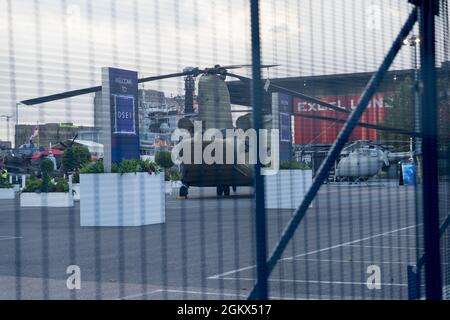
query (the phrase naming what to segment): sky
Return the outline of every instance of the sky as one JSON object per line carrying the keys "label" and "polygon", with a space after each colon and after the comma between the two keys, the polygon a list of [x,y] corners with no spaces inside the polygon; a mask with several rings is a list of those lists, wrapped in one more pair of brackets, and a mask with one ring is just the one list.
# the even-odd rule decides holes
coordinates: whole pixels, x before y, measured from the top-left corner
{"label": "sky", "polygon": [[[185,66],[206,66],[251,63],[249,0],[243,0],[0,0],[0,111],[0,115],[15,115],[15,101],[101,84],[101,67],[110,66],[138,71],[140,77],[181,71]],[[262,0],[261,5],[261,34],[263,63],[280,64],[278,68],[263,71],[263,75],[273,78],[279,77],[375,71],[411,9],[406,0]],[[93,94],[35,106],[19,106],[19,123],[71,122],[81,125],[93,125]],[[146,89],[162,90],[168,95],[183,94],[183,80],[179,78],[144,84]],[[405,47],[395,62],[394,69],[411,68],[411,52]],[[0,117],[0,139],[7,139],[6,119]],[[240,74],[250,76],[250,69],[239,69]],[[9,133],[13,137],[13,127]]]}

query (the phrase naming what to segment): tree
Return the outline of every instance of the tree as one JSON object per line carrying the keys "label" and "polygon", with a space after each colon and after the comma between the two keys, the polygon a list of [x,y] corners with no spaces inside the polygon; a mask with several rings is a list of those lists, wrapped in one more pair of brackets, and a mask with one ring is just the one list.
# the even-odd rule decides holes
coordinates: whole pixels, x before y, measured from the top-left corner
{"label": "tree", "polygon": [[91,157],[90,151],[86,147],[80,146],[75,146],[66,149],[62,157],[62,162],[65,172],[74,171],[78,171],[82,166],[90,161]]}
{"label": "tree", "polygon": [[[385,110],[383,125],[387,127],[401,129],[413,132],[414,130],[414,99],[411,78],[407,78],[402,81],[395,92],[393,97],[387,100],[387,104],[391,106]],[[407,135],[384,131],[380,133],[381,139],[389,142],[389,144],[393,145],[397,151],[409,151],[409,144],[404,142],[407,142],[412,137]]]}
{"label": "tree", "polygon": [[41,162],[40,167],[42,174],[42,182],[41,191],[44,192],[48,192],[51,186],[50,187],[51,181],[51,176],[50,176],[54,169],[54,165],[52,161],[48,159],[46,159]]}
{"label": "tree", "polygon": [[83,146],[75,146],[71,149],[73,149],[73,151],[75,159],[75,165],[76,165],[75,169],[79,170],[81,167],[83,165],[87,163],[91,160],[91,154],[88,148]]}
{"label": "tree", "polygon": [[160,166],[166,169],[169,168],[173,167],[173,163],[171,159],[171,153],[166,151],[162,151],[155,154],[155,162]]}
{"label": "tree", "polygon": [[156,164],[163,168],[164,168],[164,173],[165,179],[166,181],[170,181],[170,174],[169,169],[174,165],[171,159],[171,153],[166,151],[161,151],[157,153],[156,152],[155,159]]}
{"label": "tree", "polygon": [[74,170],[76,167],[75,157],[74,155],[73,148],[67,148],[64,152],[63,156],[62,157],[62,164],[65,172],[74,171]]}

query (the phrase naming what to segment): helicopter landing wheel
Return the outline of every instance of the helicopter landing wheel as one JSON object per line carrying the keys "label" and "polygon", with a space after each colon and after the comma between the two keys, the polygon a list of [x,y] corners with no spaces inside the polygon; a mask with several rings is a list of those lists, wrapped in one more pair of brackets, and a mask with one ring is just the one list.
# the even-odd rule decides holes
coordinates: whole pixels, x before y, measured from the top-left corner
{"label": "helicopter landing wheel", "polygon": [[216,191],[216,192],[218,196],[222,196],[224,192],[224,190],[222,186],[217,186]]}
{"label": "helicopter landing wheel", "polygon": [[179,196],[182,197],[187,197],[188,193],[188,187],[183,185],[183,186],[180,187],[179,192]]}
{"label": "helicopter landing wheel", "polygon": [[223,188],[223,192],[225,196],[230,196],[230,187],[228,186],[224,187]]}

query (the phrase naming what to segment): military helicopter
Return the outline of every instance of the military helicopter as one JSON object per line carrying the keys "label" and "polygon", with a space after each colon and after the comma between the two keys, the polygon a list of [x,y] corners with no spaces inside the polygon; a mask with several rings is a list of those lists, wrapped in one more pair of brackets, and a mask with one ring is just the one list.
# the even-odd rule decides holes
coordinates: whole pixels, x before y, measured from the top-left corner
{"label": "military helicopter", "polygon": [[[224,66],[216,65],[212,68],[208,68],[201,71],[197,68],[190,68],[196,71],[195,76],[201,75],[198,80],[198,93],[197,97],[198,109],[198,114],[192,118],[192,116],[181,118],[178,124],[178,128],[187,130],[191,135],[191,139],[193,139],[194,121],[201,121],[203,131],[213,128],[217,128],[224,132],[228,129],[239,129],[246,130],[252,126],[247,114],[239,117],[236,122],[236,127],[233,126],[231,104],[229,91],[225,81],[227,75],[229,75],[227,69],[233,69],[245,67],[249,67],[252,65],[242,65]],[[193,186],[198,187],[216,187],[216,192],[218,196],[230,196],[230,189],[236,191],[238,186],[253,186],[253,172],[252,167],[247,161],[242,164],[237,163],[229,164],[194,164],[192,160],[190,163],[181,163],[180,168],[182,185],[179,191],[179,197],[186,197],[188,194],[188,188]],[[224,133],[223,135],[224,139],[220,139],[224,149],[224,155],[227,148],[234,149],[234,154],[241,152],[245,153],[246,160],[248,157],[248,147],[234,138],[226,138]],[[202,146],[202,151],[212,142],[210,141],[203,141]],[[267,68],[277,66],[275,65],[263,65],[262,68]],[[189,139],[184,141],[189,143]]]}
{"label": "military helicopter", "polygon": [[3,150],[0,151],[0,158],[4,168],[8,170],[10,173],[19,174],[27,174],[35,170],[39,167],[32,161],[32,157],[40,152],[44,151],[44,148],[36,146],[33,141],[37,134],[37,129],[35,129],[32,134],[28,140],[28,143],[23,144],[18,147],[13,149]]}
{"label": "military helicopter", "polygon": [[[198,115],[195,117],[187,117],[180,119],[178,127],[187,130],[191,135],[191,139],[193,140],[194,121],[202,121],[203,131],[212,128],[229,129],[233,129],[230,97],[228,89],[225,82],[224,68],[217,65],[213,70],[206,70],[200,77],[198,81],[198,94],[197,98],[198,108]],[[230,195],[230,186],[235,191],[238,186],[248,186],[252,184],[253,178],[251,169],[248,165],[210,164],[194,164],[192,160],[189,164],[181,163],[180,168],[182,185],[179,191],[179,197],[186,197],[188,194],[188,188],[192,186],[201,187],[216,187],[217,195]],[[208,143],[203,141],[202,146],[202,150],[207,147]],[[229,141],[223,140],[225,148]]]}
{"label": "military helicopter", "polygon": [[379,144],[373,143],[369,141],[356,141],[343,149],[341,153],[341,157],[336,167],[335,174],[335,179],[339,182],[344,181],[361,182],[366,181],[370,178],[380,173],[381,169],[401,160],[412,159],[415,154],[412,150],[405,152],[392,152],[383,147]]}

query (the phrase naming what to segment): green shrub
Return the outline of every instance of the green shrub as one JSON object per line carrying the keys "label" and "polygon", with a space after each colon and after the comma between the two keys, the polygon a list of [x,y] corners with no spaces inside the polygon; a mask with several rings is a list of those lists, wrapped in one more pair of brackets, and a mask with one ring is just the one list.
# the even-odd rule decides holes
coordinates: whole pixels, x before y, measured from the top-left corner
{"label": "green shrub", "polygon": [[44,192],[51,192],[50,187],[51,189],[51,178],[50,174],[54,171],[54,165],[52,161],[48,159],[46,159],[41,162],[40,167],[42,174],[42,180],[41,191]]}
{"label": "green shrub", "polygon": [[2,179],[0,177],[0,188],[12,188],[13,186],[8,180]]}
{"label": "green shrub", "polygon": [[111,170],[114,173],[118,173],[122,174],[127,173],[148,172],[149,173],[159,173],[161,170],[158,165],[154,162],[150,160],[130,159],[123,160],[117,164],[113,164]]}
{"label": "green shrub", "polygon": [[89,162],[91,158],[90,152],[88,148],[81,146],[73,146],[75,147],[67,148],[64,152],[62,159],[62,164],[66,173],[70,171],[78,171],[81,167]]}
{"label": "green shrub", "polygon": [[295,161],[296,160],[284,160],[280,162],[280,169],[283,170],[287,170],[291,169],[298,170],[307,170],[311,169],[310,165],[307,164],[307,163]]}
{"label": "green shrub", "polygon": [[9,181],[9,179],[8,178],[4,178],[0,177],[0,188],[12,188],[13,186]]}
{"label": "green shrub", "polygon": [[161,168],[155,162],[148,159],[146,160],[140,160],[142,164],[143,172],[153,173],[157,174],[161,172]]}
{"label": "green shrub", "polygon": [[133,173],[142,172],[143,170],[142,166],[141,165],[141,160],[137,159],[129,159],[125,160],[122,160],[120,163],[112,165],[111,171],[115,173],[122,173],[120,174],[129,173]]}
{"label": "green shrub", "polygon": [[74,171],[76,168],[76,162],[74,153],[73,148],[67,148],[64,152],[61,160],[64,170],[66,173],[70,171]]}
{"label": "green shrub", "polygon": [[171,180],[170,175],[169,168],[173,167],[173,163],[171,159],[171,153],[167,151],[161,151],[155,154],[155,161],[158,165],[164,169],[164,175],[165,181],[169,181]]}
{"label": "green shrub", "polygon": [[25,189],[24,187],[23,192],[36,192],[41,190],[42,184],[42,180],[34,176],[32,176],[27,179]]}
{"label": "green shrub", "polygon": [[91,158],[91,154],[88,148],[83,146],[75,146],[72,148],[75,161],[75,169],[78,170],[80,169],[82,165],[83,165],[90,162]]}
{"label": "green shrub", "polygon": [[54,170],[54,166],[53,162],[49,159],[46,159],[42,161],[40,165],[40,168],[43,175],[50,175]]}
{"label": "green shrub", "polygon": [[83,165],[82,165],[79,171],[81,174],[98,173],[104,173],[104,169],[103,162],[100,160],[92,162],[90,162]]}
{"label": "green shrub", "polygon": [[45,182],[45,178],[40,179],[36,177],[32,176],[27,179],[25,189],[24,187],[23,192],[69,192],[69,187],[68,183],[66,179],[62,177],[57,177],[52,181],[48,175],[47,177],[48,181],[46,187],[44,184]]}
{"label": "green shrub", "polygon": [[174,165],[171,158],[171,153],[167,151],[162,151],[155,154],[155,162],[160,166],[167,169],[167,168],[171,168]]}
{"label": "green shrub", "polygon": [[[150,160],[130,159],[126,159],[117,164],[112,164],[111,169],[111,173],[121,173],[119,174],[130,173],[144,172],[153,173],[157,173],[161,172],[161,168],[154,162]],[[94,161],[96,162],[91,162],[82,166],[80,170],[80,174],[93,173],[104,173],[104,167],[102,161]]]}
{"label": "green shrub", "polygon": [[54,188],[54,192],[68,192],[69,190],[69,185],[67,181],[67,180],[62,177],[59,177],[55,178]]}
{"label": "green shrub", "polygon": [[170,170],[169,173],[169,180],[172,181],[179,181],[181,179],[181,175],[179,171],[177,170]]}

